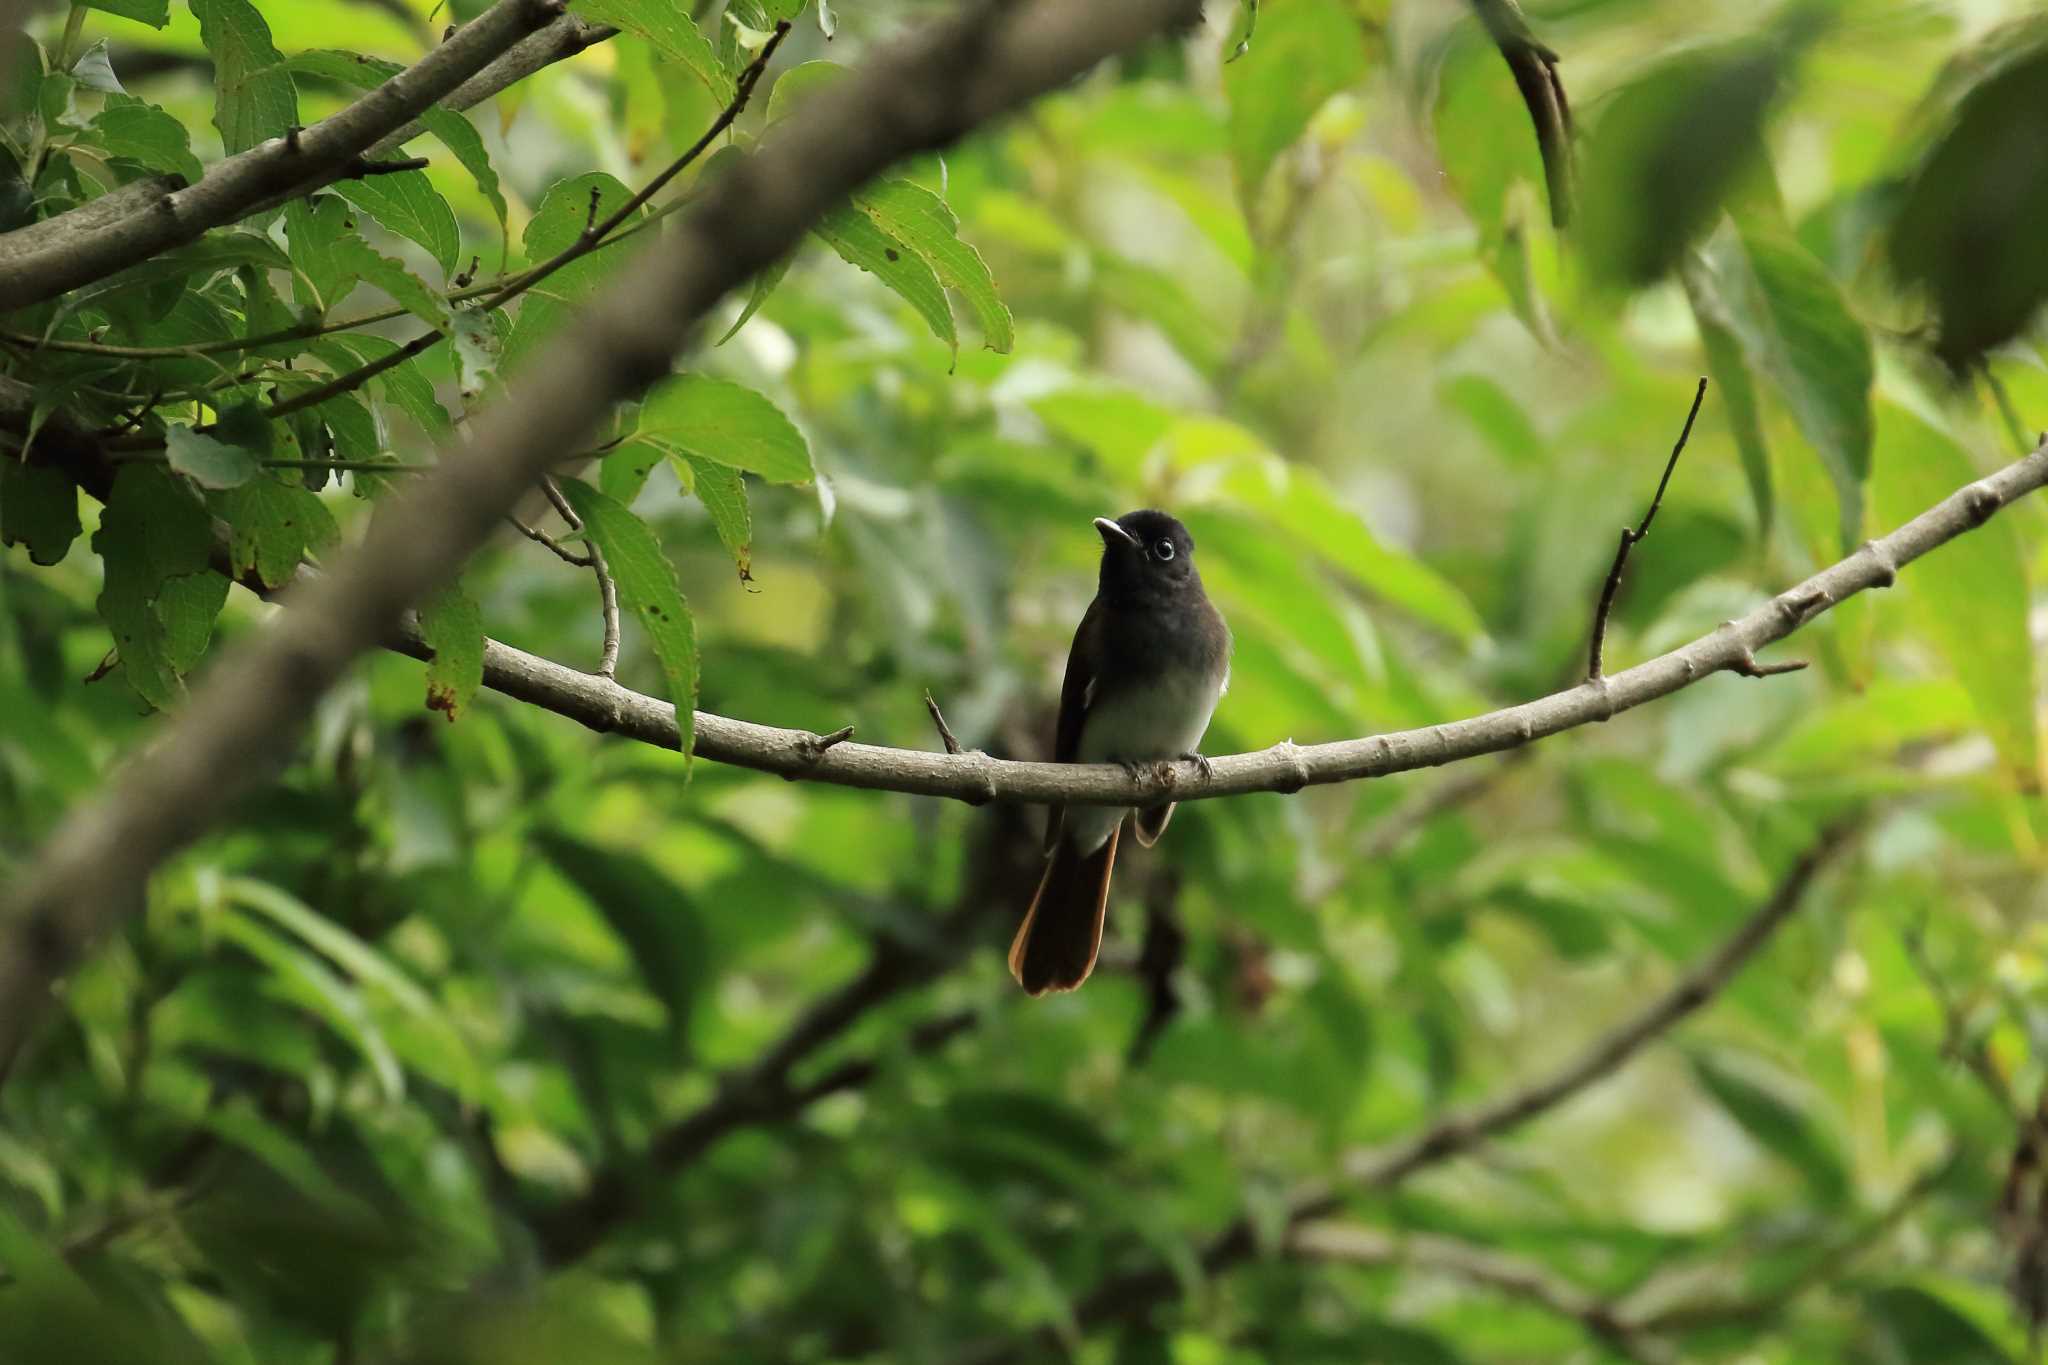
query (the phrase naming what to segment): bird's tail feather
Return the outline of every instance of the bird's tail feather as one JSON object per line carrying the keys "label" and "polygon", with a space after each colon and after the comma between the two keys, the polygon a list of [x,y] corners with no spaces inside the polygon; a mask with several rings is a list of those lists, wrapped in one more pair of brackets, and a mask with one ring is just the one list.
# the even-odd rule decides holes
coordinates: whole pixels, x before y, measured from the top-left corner
{"label": "bird's tail feather", "polygon": [[1099,850],[1081,855],[1064,839],[1056,845],[1036,893],[1007,955],[1010,972],[1028,994],[1036,996],[1052,991],[1070,991],[1080,986],[1093,970],[1102,940],[1108,892],[1120,831],[1114,828]]}

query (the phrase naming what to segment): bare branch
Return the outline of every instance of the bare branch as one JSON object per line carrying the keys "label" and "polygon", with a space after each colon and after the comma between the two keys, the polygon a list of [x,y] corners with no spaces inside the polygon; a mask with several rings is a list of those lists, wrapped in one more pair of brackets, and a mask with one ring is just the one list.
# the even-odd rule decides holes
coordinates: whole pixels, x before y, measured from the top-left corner
{"label": "bare branch", "polygon": [[[1891,584],[1899,568],[1982,523],[1999,508],[2048,484],[2048,443],[2030,456],[1957,492],[1888,535],[1704,636],[1635,667],[1522,704],[1431,727],[1306,746],[1284,742],[1271,748],[1212,759],[1212,773],[1176,773],[1172,796],[1183,801],[1381,777],[1514,750],[1542,738],[1614,716],[1725,672],[1759,675],[1788,671],[1797,664],[1759,664],[1754,653],[1856,593]],[[1133,778],[1118,766],[1009,761],[974,753],[950,754],[847,743],[820,757],[812,750],[810,732],[758,725],[706,712],[694,712],[695,755],[792,778],[982,803],[988,801],[1130,805],[1157,801],[1162,789],[1150,775]],[[679,741],[671,705],[492,641],[486,641],[484,685],[600,730],[673,750]],[[422,658],[420,641],[400,637],[393,647]]]}
{"label": "bare branch", "polygon": [[[453,577],[519,498],[564,451],[581,448],[605,410],[668,373],[674,354],[724,293],[791,249],[811,224],[866,179],[903,156],[945,145],[1005,111],[1190,16],[1192,0],[1137,0],[1107,8],[1082,0],[975,5],[890,48],[861,71],[819,92],[779,126],[774,136],[709,186],[626,278],[594,300],[442,454],[434,470],[383,505],[360,545],[338,557],[333,570],[291,588],[275,620],[224,653],[177,715],[92,804],[70,813],[37,857],[19,871],[0,903],[0,1061],[11,1058],[49,1001],[51,984],[103,933],[139,912],[150,871],[213,824],[239,795],[265,780],[288,752],[314,704],[355,657],[391,637],[406,609]],[[302,136],[303,155],[350,156],[510,44],[490,44],[548,11],[544,0],[503,0],[404,75]],[[32,289],[7,272],[16,305],[90,279],[101,262],[131,259],[131,243],[119,241],[51,262]],[[283,154],[281,141],[215,184],[201,203],[240,199],[223,185],[269,186],[265,158]],[[807,760],[821,771],[858,746],[842,744]],[[182,233],[189,204],[162,214]],[[463,47],[473,65],[448,56]]]}
{"label": "bare branch", "polygon": [[16,309],[54,297],[204,235],[209,229],[233,222],[276,196],[294,197],[349,173],[376,141],[403,126],[538,28],[560,16],[562,0],[501,0],[413,65],[331,117],[288,137],[275,138],[214,164],[197,183],[186,187],[177,176],[153,182],[139,194],[108,195],[81,209],[0,237],[0,311]]}
{"label": "bare branch", "polygon": [[1624,527],[1621,532],[1615,556],[1599,597],[1592,628],[1587,679],[1595,682],[1603,677],[1603,648],[1609,618],[1631,550],[1645,538],[1688,440],[1706,392],[1707,380],[1703,377],[1699,380],[1691,406],[1648,508],[1639,523],[1634,528]]}
{"label": "bare branch", "polygon": [[[588,541],[588,554],[583,562],[594,571],[600,589],[603,635],[600,664],[596,675],[608,681],[615,677],[621,642],[620,616],[616,585],[600,547],[593,539]],[[543,476],[541,485],[550,503],[573,532],[582,533],[585,527],[552,476]],[[542,533],[528,532],[536,539]]]}

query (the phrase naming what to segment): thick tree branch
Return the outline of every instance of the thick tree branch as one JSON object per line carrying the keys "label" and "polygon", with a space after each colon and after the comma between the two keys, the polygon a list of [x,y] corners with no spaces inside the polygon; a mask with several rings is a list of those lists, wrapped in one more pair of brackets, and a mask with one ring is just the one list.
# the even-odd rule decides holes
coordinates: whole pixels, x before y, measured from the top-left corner
{"label": "thick tree branch", "polygon": [[[1515,749],[1538,739],[1620,714],[1724,671],[1741,674],[1786,667],[1758,664],[1754,654],[1856,593],[1892,584],[1899,569],[1987,520],[2002,507],[2048,484],[2048,444],[2029,456],[1957,492],[1896,530],[1695,641],[1629,669],[1485,715],[1402,732],[1303,746],[1284,741],[1273,748],[1212,759],[1211,774],[1175,768],[1170,781],[1127,775],[1119,766],[1007,761],[972,752],[956,755],[845,742],[820,753],[813,732],[762,726],[702,711],[694,713],[695,756],[799,779],[965,800],[1128,805],[1155,802],[1165,789],[1182,801],[1380,777]],[[679,739],[669,704],[493,641],[485,643],[485,685],[598,730],[673,749]],[[414,635],[393,646],[424,659],[424,646]]]}
{"label": "thick tree branch", "polygon": [[72,212],[0,237],[0,311],[25,307],[102,278],[240,218],[268,202],[305,193],[350,173],[379,140],[398,130],[562,12],[562,0],[501,0],[413,65],[331,117],[288,137],[275,138],[214,164],[198,182],[187,187],[154,180],[143,192],[118,192]]}
{"label": "thick tree branch", "polygon": [[[1299,1190],[1288,1206],[1287,1230],[1331,1216],[1353,1195],[1390,1189],[1418,1172],[1469,1151],[1554,1108],[1614,1071],[1654,1040],[1711,1001],[1799,907],[1820,868],[1848,842],[1848,829],[1838,826],[1824,833],[1790,868],[1767,899],[1720,946],[1700,960],[1642,1010],[1599,1037],[1570,1062],[1546,1078],[1487,1103],[1437,1121],[1412,1138],[1385,1148],[1355,1152],[1342,1163],[1340,1180]],[[1163,1267],[1110,1278],[1076,1306],[1075,1319],[1085,1327],[1138,1315],[1180,1294],[1181,1280]],[[1229,1225],[1208,1244],[1200,1259],[1205,1272],[1216,1273],[1258,1254],[1261,1242],[1248,1214]],[[1009,1360],[1026,1351],[1026,1341],[1002,1343],[972,1358],[980,1365]]]}
{"label": "thick tree branch", "polygon": [[[819,92],[676,218],[676,227],[573,321],[417,483],[384,503],[362,543],[339,557],[333,570],[285,593],[286,608],[269,627],[223,655],[169,724],[92,805],[73,812],[0,900],[0,1059],[10,1059],[49,1000],[51,984],[102,934],[140,910],[144,884],[159,862],[209,828],[239,795],[266,778],[285,757],[316,701],[356,656],[388,639],[406,609],[446,582],[562,451],[580,448],[607,409],[668,373],[675,352],[724,293],[791,249],[810,225],[862,182],[901,157],[940,146],[1199,11],[1190,0],[1134,0],[1108,9],[1082,0],[1031,0],[1027,3],[977,4],[891,48],[862,70]],[[331,120],[302,135],[301,143],[351,154],[416,111],[399,103],[431,61],[446,79],[429,101],[501,50],[468,35],[516,30],[547,6],[504,0],[420,64],[344,114],[346,139]],[[458,44],[476,48],[470,65],[444,58]],[[821,764],[842,751],[812,744],[807,751]],[[67,257],[71,282],[92,273]]]}

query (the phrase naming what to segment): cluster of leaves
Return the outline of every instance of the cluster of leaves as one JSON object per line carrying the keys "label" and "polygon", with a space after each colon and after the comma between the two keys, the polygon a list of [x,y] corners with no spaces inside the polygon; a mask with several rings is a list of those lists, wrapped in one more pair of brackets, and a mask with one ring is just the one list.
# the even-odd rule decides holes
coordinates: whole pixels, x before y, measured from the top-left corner
{"label": "cluster of leaves", "polygon": [[[1021,1001],[996,951],[1020,908],[1034,835],[1009,814],[770,780],[590,736],[534,708],[476,697],[484,631],[564,662],[594,660],[601,623],[592,577],[509,535],[421,614],[434,665],[381,657],[331,697],[282,782],[157,879],[144,924],[94,957],[0,1096],[0,1354],[40,1360],[952,1359],[984,1341],[1046,1333],[1096,1359],[1597,1359],[1614,1344],[1590,1323],[1431,1267],[1319,1265],[1284,1252],[1285,1195],[1370,1145],[1542,1072],[1721,939],[1821,825],[1856,816],[1868,832],[1788,930],[1679,1040],[1510,1144],[1356,1208],[1373,1225],[1470,1243],[1583,1287],[1689,1359],[2022,1359],[1992,1220],[2047,1001],[2032,608],[2043,515],[2022,505],[1799,635],[1818,666],[1771,682],[1713,679],[1596,734],[1559,737],[1437,805],[1412,781],[1190,806],[1152,860],[1120,866],[1105,969],[1076,997]],[[1559,235],[1515,84],[1469,14],[1422,0],[1283,0],[1151,51],[857,195],[721,318],[700,354],[563,463],[562,494],[615,580],[627,627],[622,682],[744,718],[929,747],[928,687],[969,745],[1033,754],[1092,575],[1091,516],[1154,503],[1182,514],[1239,649],[1211,752],[1450,720],[1576,677],[1612,529],[1638,514],[1702,366],[1716,394],[1615,612],[1614,665],[1691,637],[1966,482],[2011,445],[1990,386],[1956,387],[1942,362],[1978,364],[2019,412],[2048,409],[2019,190],[1994,194],[1982,151],[2031,119],[2036,23],[1963,39],[1964,4],[1793,9],[1755,40],[1748,6],[1583,5],[1542,24],[1587,119],[1582,223]],[[701,134],[777,22],[799,20],[760,100],[682,194],[923,5],[576,0],[620,36],[505,92],[495,111],[428,120],[425,169],[349,180],[4,321],[4,373],[35,391],[35,423],[104,433],[105,467],[0,460],[0,872],[102,783],[215,646],[261,616],[229,579],[275,586],[346,537],[594,291],[627,278],[665,199],[498,310],[496,287],[558,257]],[[110,0],[13,54],[10,225],[202,163],[336,108],[433,41],[428,0]],[[1088,1296],[1119,1273],[1164,1266],[1182,1305],[1099,1334]],[[346,392],[271,414],[426,330],[447,339]],[[1248,1213],[1256,1264],[1205,1277],[1205,1239]]]}

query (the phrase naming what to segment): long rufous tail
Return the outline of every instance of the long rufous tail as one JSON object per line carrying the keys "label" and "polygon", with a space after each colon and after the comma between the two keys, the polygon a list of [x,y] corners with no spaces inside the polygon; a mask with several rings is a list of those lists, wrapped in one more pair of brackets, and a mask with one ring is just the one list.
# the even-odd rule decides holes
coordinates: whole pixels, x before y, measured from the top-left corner
{"label": "long rufous tail", "polygon": [[1077,989],[1093,971],[1102,939],[1108,891],[1120,832],[1120,827],[1093,854],[1079,854],[1063,839],[1056,844],[1034,898],[1009,949],[1008,964],[1013,976],[1030,996]]}

